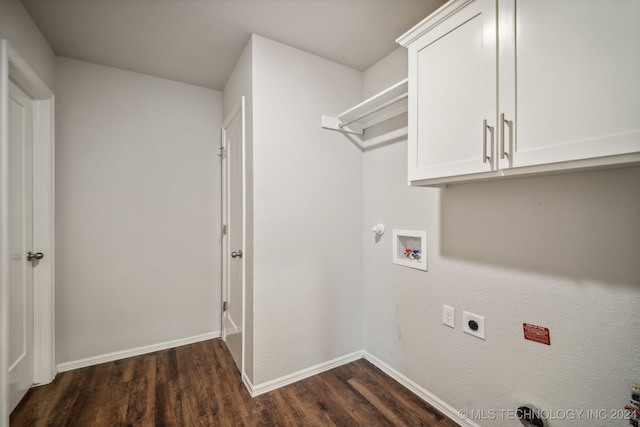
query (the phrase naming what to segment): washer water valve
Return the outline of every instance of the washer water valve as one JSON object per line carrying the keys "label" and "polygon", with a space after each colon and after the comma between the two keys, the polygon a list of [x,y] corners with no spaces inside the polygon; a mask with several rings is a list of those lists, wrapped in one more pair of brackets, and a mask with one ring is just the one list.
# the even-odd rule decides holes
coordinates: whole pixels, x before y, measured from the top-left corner
{"label": "washer water valve", "polygon": [[408,259],[415,260],[419,260],[421,256],[420,255],[420,250],[418,249],[405,249],[405,255]]}

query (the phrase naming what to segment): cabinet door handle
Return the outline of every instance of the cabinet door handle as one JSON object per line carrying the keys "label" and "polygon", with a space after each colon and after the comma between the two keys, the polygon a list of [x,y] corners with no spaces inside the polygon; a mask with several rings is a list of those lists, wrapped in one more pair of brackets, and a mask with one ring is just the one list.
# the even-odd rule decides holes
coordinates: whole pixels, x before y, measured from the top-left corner
{"label": "cabinet door handle", "polygon": [[513,134],[512,125],[513,121],[505,119],[505,114],[501,112],[501,119],[500,117],[501,125],[501,134],[500,159],[504,159],[505,157],[509,157],[510,155],[505,144],[505,123],[509,128],[509,148],[511,147]]}
{"label": "cabinet door handle", "polygon": [[491,156],[487,154],[487,131],[488,129],[491,134],[491,150],[493,150],[494,138],[494,128],[490,126],[487,125],[487,119],[483,120],[483,163],[488,163],[486,162],[491,161]]}

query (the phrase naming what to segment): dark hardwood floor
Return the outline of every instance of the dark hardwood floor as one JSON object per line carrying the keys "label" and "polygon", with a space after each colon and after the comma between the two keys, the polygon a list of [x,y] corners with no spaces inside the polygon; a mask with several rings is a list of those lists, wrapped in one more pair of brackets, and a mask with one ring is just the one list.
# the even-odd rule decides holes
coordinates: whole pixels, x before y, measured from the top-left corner
{"label": "dark hardwood floor", "polygon": [[413,426],[456,427],[455,423],[445,417],[367,361],[361,359],[252,399],[242,383],[240,376],[224,343],[220,340],[211,340],[194,344],[62,373],[58,375],[53,383],[31,389],[11,415],[11,427],[34,426],[279,426]]}

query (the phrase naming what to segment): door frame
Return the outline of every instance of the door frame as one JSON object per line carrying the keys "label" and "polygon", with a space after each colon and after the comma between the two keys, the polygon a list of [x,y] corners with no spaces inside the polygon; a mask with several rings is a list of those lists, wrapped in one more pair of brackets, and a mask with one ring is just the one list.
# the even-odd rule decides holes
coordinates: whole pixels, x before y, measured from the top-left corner
{"label": "door frame", "polygon": [[19,85],[33,100],[34,125],[33,134],[33,235],[35,251],[42,252],[46,255],[34,270],[34,384],[43,384],[51,382],[55,376],[55,305],[54,202],[54,94],[20,55],[6,40],[0,40],[0,232],[1,238],[0,249],[0,425],[9,425],[8,400],[9,396],[8,361],[9,354],[8,345],[8,304],[9,282],[8,269],[9,259],[7,234],[8,208],[8,116],[9,78]]}
{"label": "door frame", "polygon": [[[236,116],[241,115],[242,131],[241,141],[242,157],[242,198],[243,202],[242,213],[242,250],[245,255],[241,258],[242,278],[242,329],[241,374],[242,378],[245,383],[245,351],[246,345],[245,336],[246,318],[245,314],[246,260],[246,174],[246,134],[245,97],[242,96],[239,104],[234,107],[224,120],[221,129],[221,149],[222,153],[221,184],[222,230],[222,255],[221,259],[222,283],[222,299],[223,303],[228,299],[230,251],[229,232],[228,226],[229,208],[228,200],[230,184],[229,180],[230,172],[227,154],[228,150],[226,143],[226,129]],[[225,310],[221,310],[221,333],[223,340],[226,340],[224,322]]]}

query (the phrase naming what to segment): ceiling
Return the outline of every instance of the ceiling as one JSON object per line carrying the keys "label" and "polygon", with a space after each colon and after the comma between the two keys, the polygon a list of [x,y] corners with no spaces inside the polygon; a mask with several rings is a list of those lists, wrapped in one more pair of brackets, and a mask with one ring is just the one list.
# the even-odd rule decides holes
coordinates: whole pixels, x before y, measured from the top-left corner
{"label": "ceiling", "polygon": [[394,40],[420,21],[446,0],[20,0],[57,55],[188,83],[217,90],[221,90],[252,33],[292,46],[358,70],[364,70],[397,48]]}

